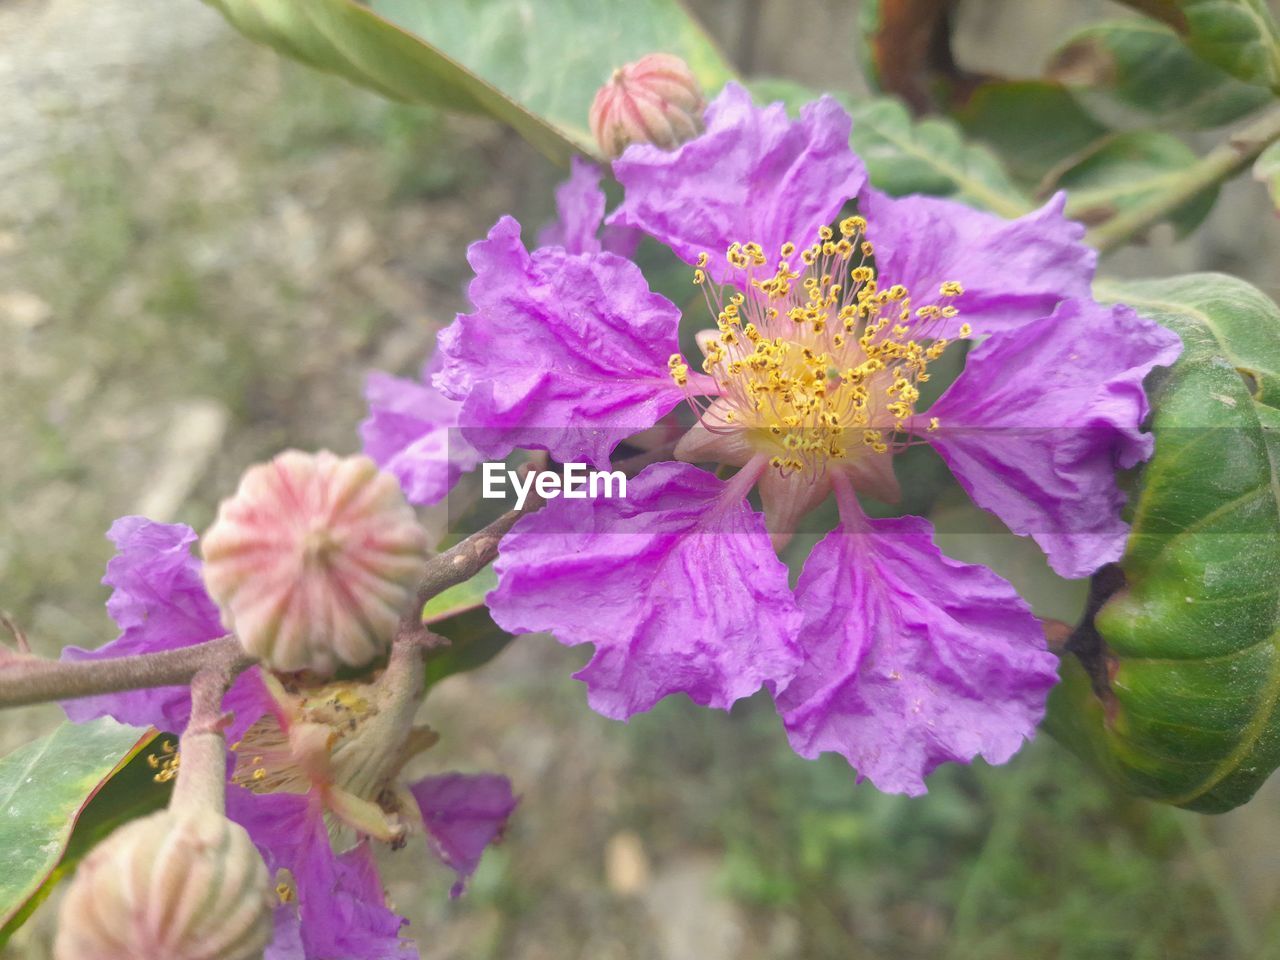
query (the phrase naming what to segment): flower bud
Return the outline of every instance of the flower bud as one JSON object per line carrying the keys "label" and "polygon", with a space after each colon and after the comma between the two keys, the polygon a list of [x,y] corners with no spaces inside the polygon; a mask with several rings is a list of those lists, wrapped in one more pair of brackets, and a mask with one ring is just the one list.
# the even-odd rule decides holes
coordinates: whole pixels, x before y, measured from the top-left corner
{"label": "flower bud", "polygon": [[260,960],[271,940],[273,896],[266,866],[244,828],[205,808],[178,813],[167,810],[130,822],[113,833],[82,861],[62,903],[54,949],[55,960]]}
{"label": "flower bud", "polygon": [[617,158],[630,143],[650,143],[666,149],[671,149],[695,137],[703,128],[704,97],[696,79],[686,63],[676,55],[653,53],[615,70],[610,80],[597,92],[589,114],[590,127],[604,155],[610,159]]}
{"label": "flower bud", "polygon": [[236,495],[222,503],[216,521],[202,539],[205,585],[221,609],[223,624],[237,635],[246,649],[276,670],[286,672],[308,669],[322,675],[332,673],[340,663],[359,668],[385,652],[400,617],[413,598],[412,586],[420,571],[428,540],[395,479],[366,456],[340,458],[326,451],[313,455],[289,450],[269,462],[246,470]]}

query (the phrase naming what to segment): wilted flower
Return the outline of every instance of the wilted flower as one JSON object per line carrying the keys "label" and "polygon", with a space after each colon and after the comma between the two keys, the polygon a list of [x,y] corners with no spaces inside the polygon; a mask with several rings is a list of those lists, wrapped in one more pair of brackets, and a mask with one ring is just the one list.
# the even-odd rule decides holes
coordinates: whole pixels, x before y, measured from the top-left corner
{"label": "wilted flower", "polygon": [[[616,446],[690,400],[701,413],[669,462],[650,465],[631,480],[626,500],[556,500],[519,522],[503,542],[489,605],[496,622],[514,633],[550,630],[566,643],[594,643],[595,655],[581,673],[594,709],[625,719],[673,692],[719,708],[767,686],[775,698],[793,746],[803,756],[838,751],[881,789],[919,794],[930,771],[946,760],[1004,762],[1035,729],[1057,671],[1038,622],[1010,584],[988,569],[943,557],[923,518],[872,519],[858,499],[898,500],[897,455],[912,445],[932,444],[976,503],[1037,542],[1062,576],[1081,577],[1120,555],[1127,531],[1115,472],[1150,456],[1144,377],[1179,354],[1178,337],[1124,307],[1104,307],[1089,299],[1096,254],[1081,243],[1084,229],[1062,217],[1064,196],[1013,222],[937,197],[892,198],[872,188],[849,143],[850,117],[829,97],[808,105],[791,121],[780,104],[759,109],[742,88],[730,84],[706,111],[706,133],[672,151],[633,144],[612,167],[626,194],[606,225],[645,231],[689,263],[709,305],[700,365],[679,352],[677,307],[650,290],[638,266],[589,245],[525,249],[517,222],[506,216],[470,252],[472,309],[439,335],[438,390],[460,403],[460,432],[484,457],[499,458],[522,446],[605,469]],[[794,590],[775,550],[831,495],[841,522],[813,550]],[[957,341],[970,341],[964,370],[931,406],[922,388]],[[579,223],[571,235],[591,239],[595,230]],[[758,490],[763,517],[746,498]],[[719,463],[715,475],[692,464]]]}
{"label": "wilted flower", "polygon": [[[455,893],[476,866],[483,849],[499,836],[516,802],[506,778],[490,775],[443,774],[402,785],[399,774],[404,762],[429,744],[434,737],[412,722],[423,695],[420,651],[415,645],[397,645],[386,669],[370,682],[339,682],[316,687],[299,686],[296,676],[284,683],[262,668],[254,667],[238,678],[222,704],[234,714],[226,733],[237,748],[227,794],[228,816],[245,827],[275,877],[277,898],[271,960],[370,960],[418,955],[400,933],[404,921],[388,907],[374,859],[371,838],[400,845],[417,833],[460,878]],[[106,582],[114,588],[107,608],[123,630],[120,638],[96,651],[67,650],[67,659],[95,659],[181,648],[222,635],[218,611],[202,585],[200,563],[190,553],[197,536],[189,528],[130,517],[117,521],[110,532],[119,552],[109,564]],[[176,686],[106,695],[64,703],[67,714],[79,723],[107,714],[123,722],[179,733],[186,727],[191,708],[189,688]]]}
{"label": "wilted flower", "polygon": [[618,157],[629,144],[640,143],[670,149],[693,138],[703,129],[702,114],[706,105],[700,86],[687,64],[678,56],[662,53],[653,53],[617,69],[595,95],[589,114],[589,126],[604,155],[611,159]]}
{"label": "wilted flower", "polygon": [[428,541],[395,479],[366,456],[340,458],[326,451],[315,455],[288,450],[270,461],[247,469],[235,496],[222,502],[217,518],[202,540],[205,584],[222,611],[222,623],[238,637],[246,649],[279,671],[309,670],[320,675],[332,674],[338,665],[362,667],[384,652],[399,619],[409,605]]}
{"label": "wilted flower", "polygon": [[59,960],[261,960],[273,936],[272,913],[275,902],[264,863],[245,830],[214,810],[197,808],[180,811],[166,810],[132,821],[115,831],[89,854],[80,865],[61,905],[54,955]]}

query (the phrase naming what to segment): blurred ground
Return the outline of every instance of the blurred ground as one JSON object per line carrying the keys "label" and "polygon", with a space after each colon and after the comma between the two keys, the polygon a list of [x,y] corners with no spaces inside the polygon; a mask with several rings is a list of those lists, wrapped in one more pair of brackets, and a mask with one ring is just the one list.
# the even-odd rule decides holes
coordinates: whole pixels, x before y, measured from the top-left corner
{"label": "blurred ground", "polygon": [[[556,173],[520,141],[492,123],[391,106],[245,42],[196,0],[0,0],[0,597],[46,653],[68,643],[96,646],[112,635],[98,581],[111,549],[102,536],[113,517],[135,512],[203,527],[244,466],[288,446],[354,451],[363,373],[373,367],[409,371],[462,302],[465,245],[508,210],[532,225],[547,215]],[[434,960],[859,960],[863,958],[1208,958],[1280,955],[1274,915],[1280,852],[1274,792],[1230,817],[1208,820],[1112,796],[1059,747],[1042,738],[1004,770],[944,770],[927,798],[911,802],[858,787],[842,762],[806,763],[790,754],[767,704],[747,703],[730,719],[671,702],[623,727],[591,715],[569,674],[582,657],[543,639],[523,639],[482,672],[442,684],[425,711],[446,739],[424,765],[506,771],[525,797],[507,844],[489,856],[466,899],[447,901],[448,879],[412,849],[390,858],[391,891]],[[700,8],[729,48],[758,69],[826,85],[859,85],[850,43],[857,9],[834,0],[761,3],[754,44],[745,39],[753,5],[706,1]],[[1280,232],[1253,184],[1237,184],[1196,241],[1125,254],[1117,268],[1130,272],[1231,269],[1280,296],[1274,271]],[[1110,6],[973,0],[965,12],[960,51],[975,62],[1029,72],[1068,21]],[[57,709],[4,714],[0,752],[58,721]],[[45,958],[53,911],[47,906],[0,957]]]}

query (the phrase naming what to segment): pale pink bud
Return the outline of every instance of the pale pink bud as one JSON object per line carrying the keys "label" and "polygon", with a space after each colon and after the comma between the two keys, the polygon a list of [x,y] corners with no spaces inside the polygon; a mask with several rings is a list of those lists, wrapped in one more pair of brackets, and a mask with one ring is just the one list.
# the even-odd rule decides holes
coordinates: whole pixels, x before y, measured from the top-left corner
{"label": "pale pink bud", "polygon": [[386,651],[399,619],[413,599],[413,585],[422,567],[428,539],[396,481],[366,456],[340,458],[326,451],[314,455],[289,450],[269,462],[246,470],[236,495],[222,503],[216,521],[202,539],[205,585],[221,610],[224,625],[237,635],[246,649],[277,671],[310,670],[320,674],[331,674],[340,663],[359,668]]}
{"label": "pale pink bud", "polygon": [[704,128],[702,118],[705,102],[700,86],[686,63],[680,58],[671,54],[653,53],[615,70],[610,80],[597,92],[589,114],[589,125],[604,155],[610,159],[617,158],[630,143],[649,143],[670,150],[694,137]]}
{"label": "pale pink bud", "polygon": [[260,960],[272,938],[273,893],[265,864],[245,830],[212,810],[202,808],[179,812],[167,810],[133,821],[115,831],[81,862],[61,906],[53,954],[60,960]]}

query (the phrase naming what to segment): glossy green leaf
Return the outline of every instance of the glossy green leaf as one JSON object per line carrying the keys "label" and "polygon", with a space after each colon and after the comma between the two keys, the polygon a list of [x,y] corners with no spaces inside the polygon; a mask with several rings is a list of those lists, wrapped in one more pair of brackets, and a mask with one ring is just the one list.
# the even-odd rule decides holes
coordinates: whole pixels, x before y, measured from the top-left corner
{"label": "glossy green leaf", "polygon": [[1242,80],[1280,91],[1280,27],[1268,6],[1267,0],[1177,0],[1187,24],[1187,43],[1200,57]]}
{"label": "glossy green leaf", "polygon": [[1280,211],[1280,143],[1275,143],[1261,154],[1255,164],[1253,170],[1255,178],[1266,185],[1270,192],[1277,211]]}
{"label": "glossy green leaf", "polygon": [[718,89],[732,74],[725,59],[677,0],[600,0],[541,0],[536,6],[517,0],[379,0],[371,5],[349,0],[207,0],[243,33],[315,68],[333,72],[394,99],[463,111],[485,112],[511,125],[544,154],[563,163],[573,152],[593,153],[596,149],[587,128],[587,112],[595,92],[617,66],[657,49],[683,55],[709,91]]}
{"label": "glossy green leaf", "polygon": [[[1184,355],[1152,387],[1155,455],[1140,474],[1127,550],[1118,567],[1123,576],[1099,593],[1100,609],[1079,628],[1071,643],[1083,656],[1063,658],[1063,682],[1051,698],[1049,728],[1134,793],[1204,812],[1222,812],[1247,801],[1280,762],[1280,467],[1280,308],[1257,289],[1225,275],[1206,274],[1106,286],[1101,292],[1180,333]],[[1095,587],[1104,587],[1108,571],[1095,578]]]}
{"label": "glossy green leaf", "polygon": [[[112,805],[100,803],[114,779],[150,744],[156,734],[102,719],[83,725],[65,723],[47,736],[24,746],[0,760],[0,850],[5,851],[0,863],[0,947],[65,872],[63,865],[69,855],[77,859],[92,846],[90,835],[113,826]],[[118,802],[129,799],[112,790]]]}
{"label": "glossy green leaf", "polygon": [[1033,186],[1052,186],[1056,174],[1082,160],[1101,145],[1110,134],[1109,129],[1090,116],[1060,84],[1043,81],[1018,81],[982,85],[953,116],[968,136],[989,146],[1001,157],[1012,175]]}
{"label": "glossy green leaf", "polygon": [[[1031,210],[1032,204],[1010,178],[997,157],[988,148],[968,143],[953,122],[933,117],[916,122],[900,102],[884,97],[858,101],[836,94],[853,118],[851,143],[866,164],[871,181],[877,187],[893,195],[920,193],[953,198],[1012,218]],[[754,80],[749,86],[759,102],[782,101],[794,112],[820,94],[792,81],[771,79]]]}
{"label": "glossy green leaf", "polygon": [[[1067,215],[1088,224],[1100,223],[1167,190],[1180,179],[1197,160],[1196,153],[1172,135],[1151,131],[1119,134],[1060,177],[1057,185],[1069,191]],[[1188,233],[1208,215],[1217,197],[1218,189],[1216,184],[1202,191],[1171,212],[1167,218],[1182,236]]]}
{"label": "glossy green leaf", "polygon": [[1129,20],[1094,24],[1074,35],[1053,56],[1048,74],[1065,85],[1086,109],[1107,126],[1122,128],[1157,126],[1164,128],[1208,128],[1230,123],[1269,102],[1271,97],[1264,89],[1242,82],[1193,54],[1171,28],[1149,20]]}

